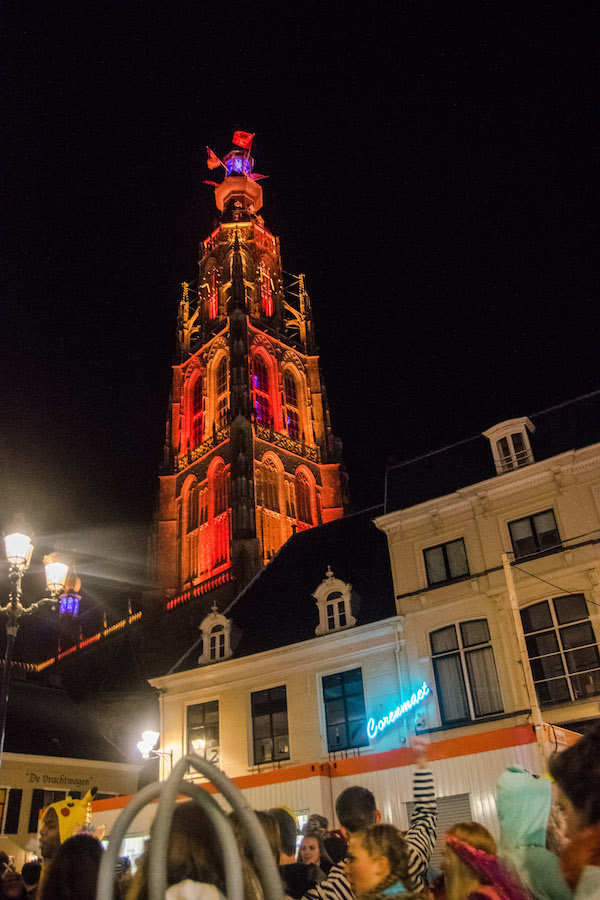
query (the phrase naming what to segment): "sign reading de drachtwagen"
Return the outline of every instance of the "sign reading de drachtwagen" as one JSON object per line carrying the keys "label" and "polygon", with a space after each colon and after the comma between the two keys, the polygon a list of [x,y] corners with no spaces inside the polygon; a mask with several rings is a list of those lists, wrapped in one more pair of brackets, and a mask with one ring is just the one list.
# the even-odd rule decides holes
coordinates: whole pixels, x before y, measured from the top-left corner
{"label": "sign reading de drachtwagen", "polygon": [[90,787],[92,784],[92,778],[79,778],[68,775],[53,775],[46,773],[40,773],[30,772],[25,774],[27,782],[31,784],[52,786],[56,786],[60,788],[71,788]]}
{"label": "sign reading de drachtwagen", "polygon": [[406,700],[381,718],[376,722],[374,718],[369,719],[367,725],[367,732],[370,739],[376,738],[377,734],[383,732],[386,727],[395,722],[407,712],[423,701],[431,692],[431,690],[425,681],[422,686]]}

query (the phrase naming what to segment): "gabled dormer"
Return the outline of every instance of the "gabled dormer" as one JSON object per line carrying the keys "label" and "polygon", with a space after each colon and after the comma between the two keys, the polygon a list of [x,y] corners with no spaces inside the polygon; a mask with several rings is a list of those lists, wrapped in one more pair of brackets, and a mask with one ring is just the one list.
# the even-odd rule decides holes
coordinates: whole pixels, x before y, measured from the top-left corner
{"label": "gabled dormer", "polygon": [[328,567],[325,578],[313,594],[315,598],[319,613],[319,623],[314,632],[318,636],[346,629],[356,625],[356,619],[352,616],[351,600],[352,585],[335,578],[333,571]]}
{"label": "gabled dormer", "polygon": [[482,433],[490,442],[497,474],[501,474],[530,464],[534,461],[529,438],[529,433],[534,433],[535,427],[527,416],[504,421]]}
{"label": "gabled dormer", "polygon": [[205,665],[230,658],[232,654],[231,643],[231,631],[232,621],[219,613],[215,603],[211,610],[199,626],[202,634],[202,653],[198,660],[198,665]]}

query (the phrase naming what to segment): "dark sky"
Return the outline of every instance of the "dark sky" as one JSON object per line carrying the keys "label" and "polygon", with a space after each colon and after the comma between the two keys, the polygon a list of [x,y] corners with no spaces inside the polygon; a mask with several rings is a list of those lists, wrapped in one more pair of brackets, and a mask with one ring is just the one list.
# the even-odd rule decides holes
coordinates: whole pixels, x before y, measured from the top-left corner
{"label": "dark sky", "polygon": [[481,431],[502,419],[527,414],[598,387],[598,10],[593,3],[403,2],[365,4],[354,14],[349,3],[290,3],[5,2],[0,15],[1,237],[2,326],[0,343],[2,520],[22,511],[43,544],[64,543],[88,554],[102,571],[121,572],[139,552],[151,514],[166,411],[180,281],[196,277],[196,243],[210,231],[216,213],[205,164],[207,143],[221,156],[230,149],[234,128],[255,132],[256,171],[267,174],[263,214],[268,227],[281,238],[284,269],[306,274],[335,431],[342,437],[355,509],[381,502],[385,461],[400,460]]}

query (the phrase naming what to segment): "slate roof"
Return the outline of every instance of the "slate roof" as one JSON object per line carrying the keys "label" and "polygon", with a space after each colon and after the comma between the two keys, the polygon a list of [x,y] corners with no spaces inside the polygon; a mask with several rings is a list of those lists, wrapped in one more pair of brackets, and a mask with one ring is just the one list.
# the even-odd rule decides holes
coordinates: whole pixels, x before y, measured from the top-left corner
{"label": "slate roof", "polygon": [[[390,467],[387,472],[387,493],[386,512],[410,507],[496,476],[490,441],[481,434],[454,445]],[[528,416],[536,430],[529,434],[534,461],[538,462],[564,452],[600,442],[600,390]],[[485,423],[485,430],[498,423]]]}
{"label": "slate roof", "polygon": [[[227,608],[220,610],[233,620],[232,638],[233,656],[237,658],[313,639],[320,618],[313,593],[326,576],[328,565],[336,577],[353,585],[352,603],[357,625],[363,625],[396,615],[392,578],[386,537],[373,523],[372,518],[382,510],[374,509],[346,517],[297,534],[290,538],[271,562]],[[199,647],[189,653],[177,669],[184,670],[196,664]]]}

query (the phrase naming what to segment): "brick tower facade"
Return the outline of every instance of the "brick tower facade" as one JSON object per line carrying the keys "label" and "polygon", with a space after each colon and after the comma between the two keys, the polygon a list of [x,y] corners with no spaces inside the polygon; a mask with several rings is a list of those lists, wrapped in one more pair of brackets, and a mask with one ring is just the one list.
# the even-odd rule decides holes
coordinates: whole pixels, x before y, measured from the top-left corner
{"label": "brick tower facade", "polygon": [[292,534],[342,516],[345,502],[344,477],[340,469],[340,442],[332,435],[313,331],[309,299],[301,275],[284,291],[279,242],[266,228],[260,214],[263,190],[253,175],[253,161],[246,150],[234,149],[225,158],[226,176],[215,188],[216,205],[221,214],[219,226],[199,246],[199,276],[196,283],[184,284],[179,316],[177,361],[174,367],[164,460],[154,527],[154,557],[157,586],[168,596],[189,591],[203,594],[232,579],[240,587],[262,568]]}

